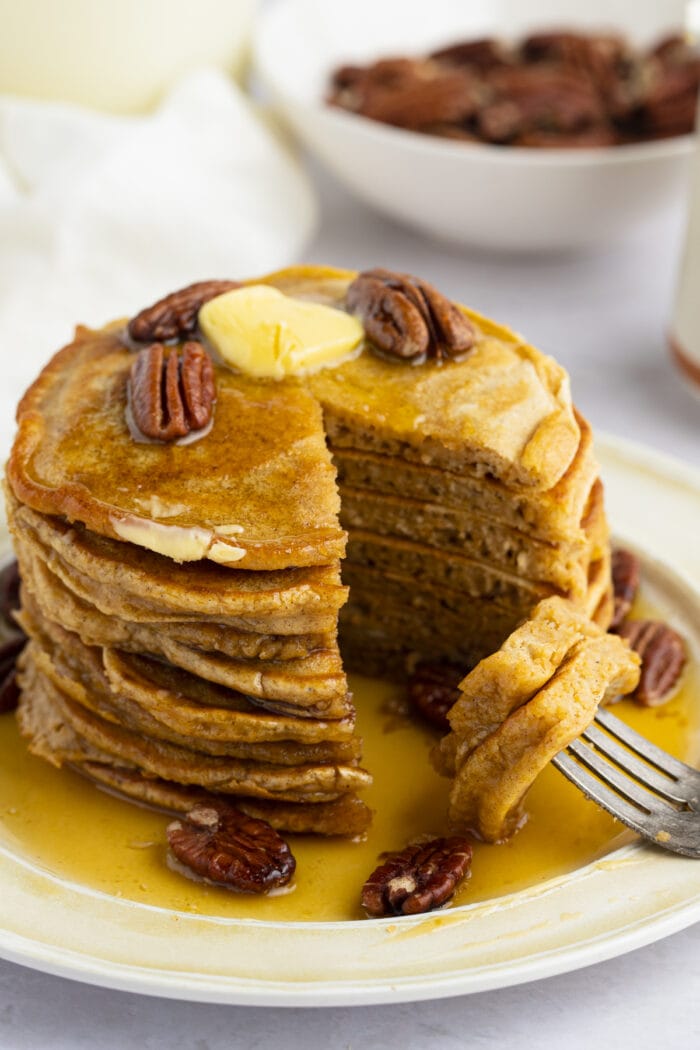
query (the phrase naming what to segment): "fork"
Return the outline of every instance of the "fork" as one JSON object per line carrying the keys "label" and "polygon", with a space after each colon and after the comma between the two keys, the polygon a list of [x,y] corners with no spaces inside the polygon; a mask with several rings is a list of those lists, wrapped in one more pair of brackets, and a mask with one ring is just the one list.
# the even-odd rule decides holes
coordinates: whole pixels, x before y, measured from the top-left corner
{"label": "fork", "polygon": [[663,848],[686,856],[700,859],[700,772],[673,757],[644,738],[606,710],[599,709],[593,723],[571,744],[552,759],[553,765],[587,796],[644,838]]}

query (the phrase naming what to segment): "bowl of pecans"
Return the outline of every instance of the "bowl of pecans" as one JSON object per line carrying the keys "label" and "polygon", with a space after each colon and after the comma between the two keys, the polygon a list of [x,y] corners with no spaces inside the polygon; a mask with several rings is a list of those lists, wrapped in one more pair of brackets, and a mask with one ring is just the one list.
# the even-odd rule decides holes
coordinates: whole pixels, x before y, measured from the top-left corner
{"label": "bowl of pecans", "polygon": [[621,240],[683,199],[687,182],[700,77],[700,58],[682,30],[685,4],[678,0],[589,0],[584,9],[574,0],[535,0],[524,6],[516,0],[434,0],[428,5],[407,0],[399,7],[387,0],[280,0],[266,9],[257,26],[254,51],[257,74],[276,105],[301,140],[345,186],[371,206],[431,236],[489,249],[524,251],[565,250],[599,246]]}

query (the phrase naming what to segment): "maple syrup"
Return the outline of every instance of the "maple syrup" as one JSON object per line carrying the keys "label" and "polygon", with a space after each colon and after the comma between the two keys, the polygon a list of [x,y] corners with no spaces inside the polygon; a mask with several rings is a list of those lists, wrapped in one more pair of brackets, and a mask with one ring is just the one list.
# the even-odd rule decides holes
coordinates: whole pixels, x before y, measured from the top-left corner
{"label": "maple syrup", "polygon": [[[360,732],[365,742],[364,761],[376,779],[365,798],[375,812],[371,830],[363,842],[307,836],[288,836],[298,864],[291,891],[260,898],[189,880],[167,866],[165,832],[169,816],[112,796],[68,769],[59,770],[30,755],[11,715],[0,718],[0,834],[6,845],[25,859],[58,876],[110,894],[158,906],[206,915],[277,921],[345,920],[362,918],[359,902],[360,889],[383,851],[401,848],[414,837],[443,834],[449,782],[434,773],[428,755],[438,735],[400,711],[401,689],[386,683],[352,676]],[[550,765],[541,773],[527,798],[528,822],[510,842],[497,846],[475,843],[472,878],[459,889],[452,905],[477,902],[526,888],[575,869],[607,853],[631,836],[612,818],[587,800]],[[663,748],[683,759],[696,759],[700,734],[700,685],[695,669],[688,669],[681,690],[665,707],[644,710],[625,700],[614,711]]]}

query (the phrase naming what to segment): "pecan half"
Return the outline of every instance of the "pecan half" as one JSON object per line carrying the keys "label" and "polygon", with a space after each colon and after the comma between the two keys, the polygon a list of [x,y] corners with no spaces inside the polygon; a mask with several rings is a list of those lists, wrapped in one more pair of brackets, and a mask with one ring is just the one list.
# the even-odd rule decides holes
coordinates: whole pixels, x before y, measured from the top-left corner
{"label": "pecan half", "polygon": [[474,84],[468,73],[456,69],[429,76],[418,75],[394,85],[374,85],[366,87],[358,112],[371,119],[405,129],[419,131],[436,123],[458,123],[468,120],[477,110],[477,98]]}
{"label": "pecan half", "polygon": [[418,363],[429,357],[438,359],[463,357],[474,345],[475,333],[471,323],[459,308],[428,283],[413,276],[376,268],[360,274],[349,286],[346,299],[348,309],[360,317],[371,342],[381,353]]}
{"label": "pecan half", "polygon": [[241,892],[262,893],[288,883],[294,873],[296,862],[286,842],[266,821],[247,816],[231,805],[213,799],[195,806],[183,818],[174,821],[167,827],[167,837],[172,852],[180,862],[202,877]]}
{"label": "pecan half", "polygon": [[659,706],[669,699],[677,684],[686,660],[685,645],[680,635],[665,623],[654,621],[644,620],[642,621],[627,621],[619,627],[617,633],[628,641],[630,645],[640,656],[642,661],[640,682],[631,697],[643,707]]}
{"label": "pecan half", "polygon": [[604,121],[605,111],[598,92],[589,78],[576,69],[561,65],[537,64],[497,69],[489,77],[489,83],[494,93],[494,102],[506,100],[518,109],[522,131],[537,130],[571,132]]}
{"label": "pecan half", "polygon": [[199,310],[207,302],[217,296],[240,287],[240,282],[221,280],[210,280],[193,284],[170,294],[136,315],[128,324],[128,332],[132,339],[138,342],[166,341],[186,338],[196,331]]}
{"label": "pecan half", "polygon": [[695,58],[696,54],[692,46],[683,34],[671,33],[661,39],[650,49],[649,54],[664,64],[678,64]]}
{"label": "pecan half", "polygon": [[622,37],[614,34],[586,34],[561,31],[534,33],[525,38],[521,46],[521,52],[525,61],[534,63],[555,61],[590,74],[597,80],[600,76],[604,76],[610,70],[621,66],[626,59],[628,50]]}
{"label": "pecan half", "polygon": [[402,851],[390,854],[372,874],[364,885],[361,898],[362,905],[370,917],[383,917],[401,914],[417,914],[429,911],[442,905],[452,896],[459,882],[468,875],[471,863],[472,851],[470,843],[464,837],[439,838],[423,844],[410,845]]}
{"label": "pecan half", "polygon": [[625,549],[620,548],[614,550],[612,554],[612,578],[614,594],[614,610],[609,630],[615,631],[619,628],[632,606],[638,589],[640,577],[640,566],[639,559],[631,552]]}
{"label": "pecan half", "polygon": [[424,60],[398,59],[383,59],[367,67],[345,66],[337,70],[332,79],[332,89],[329,101],[370,119],[411,130],[420,131],[435,124],[464,122],[472,116],[478,104],[477,81],[466,69]]}
{"label": "pecan half", "polygon": [[450,65],[473,67],[480,69],[490,69],[508,62],[512,57],[502,42],[492,38],[483,38],[461,42],[441,48],[433,52],[428,57],[434,61]]}
{"label": "pecan half", "polygon": [[145,437],[156,440],[168,441],[185,436],[208,425],[212,417],[216,393],[214,366],[207,352],[198,342],[184,343],[181,354],[175,347],[166,355],[166,349],[160,342],[140,351],[132,365],[129,378],[129,404],[134,424]]}
{"label": "pecan half", "polygon": [[431,724],[444,731],[449,730],[448,713],[460,696],[458,685],[465,675],[465,669],[455,664],[425,661],[417,665],[407,684],[407,693],[412,706]]}
{"label": "pecan half", "polygon": [[682,64],[660,64],[642,101],[640,116],[645,133],[657,137],[665,137],[691,133],[694,129],[698,90],[700,83],[700,59]]}
{"label": "pecan half", "polygon": [[19,592],[20,579],[17,562],[13,559],[0,573],[0,617],[3,633],[9,632],[9,636],[0,643],[0,714],[13,710],[17,706],[19,691],[15,670],[16,660],[26,644],[26,637],[12,617],[12,612],[19,608],[20,603]]}

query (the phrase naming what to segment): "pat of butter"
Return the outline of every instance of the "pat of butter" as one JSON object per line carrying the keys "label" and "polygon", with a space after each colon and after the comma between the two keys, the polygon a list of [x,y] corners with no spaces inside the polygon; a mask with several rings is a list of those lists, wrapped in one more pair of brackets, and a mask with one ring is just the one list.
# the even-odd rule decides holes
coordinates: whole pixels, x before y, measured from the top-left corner
{"label": "pat of butter", "polygon": [[186,527],[177,526],[129,515],[124,518],[113,516],[109,519],[117,536],[126,541],[145,548],[179,563],[209,559],[223,565],[233,564],[245,558],[246,550],[218,539],[216,533],[208,529],[197,526]]}
{"label": "pat of butter", "polygon": [[252,285],[225,293],[207,302],[199,311],[199,324],[203,333],[225,361],[248,375],[281,379],[289,375],[303,375],[323,368],[337,365],[351,356],[360,347],[364,334],[363,327],[357,319],[335,308],[287,296],[275,288],[262,285]]}

